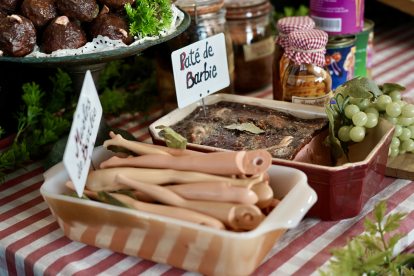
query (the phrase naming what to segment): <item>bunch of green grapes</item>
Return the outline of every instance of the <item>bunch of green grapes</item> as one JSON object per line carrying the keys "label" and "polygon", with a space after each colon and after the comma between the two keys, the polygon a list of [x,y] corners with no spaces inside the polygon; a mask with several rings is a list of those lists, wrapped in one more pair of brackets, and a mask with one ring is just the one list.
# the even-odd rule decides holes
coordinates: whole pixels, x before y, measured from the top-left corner
{"label": "bunch of green grapes", "polygon": [[[341,126],[338,131],[338,136],[339,140],[346,143],[352,141],[356,143],[362,141],[365,137],[367,128],[371,128],[375,127],[378,123],[379,112],[374,108],[371,107],[372,103],[367,99],[359,99],[350,97],[346,97],[344,101],[339,103],[341,105],[333,105],[333,109],[336,111],[333,113],[335,121],[342,122]],[[340,101],[339,97],[337,97],[337,101]]]}
{"label": "bunch of green grapes", "polygon": [[[371,128],[376,126],[378,122],[378,117],[383,117],[395,125],[395,130],[388,153],[389,156],[395,156],[409,152],[414,153],[414,105],[403,102],[400,91],[393,91],[379,96],[375,103],[367,99],[358,99],[350,97],[342,103],[343,113],[347,119],[341,121],[346,123],[340,127],[338,131],[338,137],[341,142],[361,142],[364,138],[366,134],[366,128]],[[339,112],[335,112],[333,117],[340,116]],[[338,110],[338,105],[334,109]]]}
{"label": "bunch of green grapes", "polygon": [[405,154],[406,152],[410,152],[414,153],[414,105],[402,101],[401,93],[397,91],[393,91],[385,95],[379,96],[376,103],[376,109],[380,111],[380,115],[395,125],[395,130],[389,150],[389,156],[396,156],[399,154]]}

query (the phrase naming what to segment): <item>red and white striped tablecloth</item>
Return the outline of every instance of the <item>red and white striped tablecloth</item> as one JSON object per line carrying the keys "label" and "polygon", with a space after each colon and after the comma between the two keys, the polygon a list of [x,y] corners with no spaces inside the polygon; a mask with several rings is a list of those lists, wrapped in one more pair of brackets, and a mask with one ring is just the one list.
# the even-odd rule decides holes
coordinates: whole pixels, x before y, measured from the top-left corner
{"label": "red and white striped tablecloth", "polygon": [[[7,178],[7,182],[0,186],[0,275],[75,275],[79,276],[100,275],[153,275],[174,276],[196,274],[160,264],[72,241],[65,237],[40,194],[39,189],[43,182],[43,159],[29,164],[28,171],[22,169],[10,173]],[[298,227],[287,232],[269,253],[253,275],[318,275],[316,270],[319,266],[326,270],[326,265],[331,256],[329,249],[346,246],[346,238],[362,233],[364,217],[371,214],[375,204],[384,199],[388,199],[388,214],[395,212],[406,212],[410,214],[404,219],[401,230],[408,234],[396,247],[396,252],[402,251],[414,242],[414,182],[386,177],[379,187],[375,196],[371,198],[358,217],[341,221],[325,222],[311,218],[305,218]],[[376,83],[397,82],[407,87],[405,96],[409,102],[414,96],[414,42],[412,38],[414,30],[411,25],[396,29],[377,32],[374,42],[375,51],[372,75]],[[161,108],[155,108],[146,119],[139,115],[133,116],[125,115],[109,120],[109,125],[130,131],[140,141],[151,142],[147,129],[149,125],[161,116]],[[272,98],[272,93],[270,88],[252,95],[257,97]]]}

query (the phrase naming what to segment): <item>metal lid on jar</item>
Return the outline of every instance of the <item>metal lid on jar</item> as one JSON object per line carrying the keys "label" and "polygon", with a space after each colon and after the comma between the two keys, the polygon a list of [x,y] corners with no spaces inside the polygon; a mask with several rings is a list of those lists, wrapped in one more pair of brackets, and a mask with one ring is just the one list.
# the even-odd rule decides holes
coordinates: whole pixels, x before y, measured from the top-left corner
{"label": "metal lid on jar", "polygon": [[225,4],[227,11],[226,15],[226,19],[243,19],[257,17],[263,15],[268,14],[272,6],[268,0],[225,0]]}
{"label": "metal lid on jar", "polygon": [[224,0],[178,0],[173,4],[179,7],[189,13],[190,16],[194,16],[194,10],[196,6],[197,11],[197,15],[201,15],[215,12],[222,8],[224,4]]}
{"label": "metal lid on jar", "polygon": [[325,48],[328,41],[328,35],[326,32],[319,30],[314,29],[310,30],[300,30],[292,32],[288,36],[290,48],[285,49],[285,56],[289,58],[297,64],[300,65],[303,63],[311,64],[315,64],[321,67],[325,66],[325,56],[326,50]]}
{"label": "metal lid on jar", "polygon": [[357,37],[353,35],[351,36],[342,37],[332,36],[329,35],[328,40],[328,42],[326,46],[327,49],[338,48],[342,48],[350,46],[354,44],[355,44],[356,38]]}

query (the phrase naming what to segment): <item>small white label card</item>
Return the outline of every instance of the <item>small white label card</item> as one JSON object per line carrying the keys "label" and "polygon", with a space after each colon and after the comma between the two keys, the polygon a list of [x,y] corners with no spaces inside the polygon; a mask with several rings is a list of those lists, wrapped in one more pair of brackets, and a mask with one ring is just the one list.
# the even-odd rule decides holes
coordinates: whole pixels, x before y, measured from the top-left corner
{"label": "small white label card", "polygon": [[224,34],[222,33],[202,40],[175,51],[171,55],[173,67],[174,77],[178,106],[182,108],[199,100],[230,85],[230,81],[228,67],[225,40]]}
{"label": "small white label card", "polygon": [[78,196],[81,197],[83,193],[90,166],[92,154],[102,115],[102,108],[92,76],[89,70],[86,73],[83,85],[78,102],[64,154],[63,161],[65,167],[76,189]]}

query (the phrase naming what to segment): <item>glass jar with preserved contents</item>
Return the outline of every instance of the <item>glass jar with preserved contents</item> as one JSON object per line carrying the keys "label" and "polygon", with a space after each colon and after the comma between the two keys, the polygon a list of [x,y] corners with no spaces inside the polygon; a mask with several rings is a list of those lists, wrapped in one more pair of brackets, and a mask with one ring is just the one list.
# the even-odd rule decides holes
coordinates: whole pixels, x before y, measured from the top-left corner
{"label": "glass jar with preserved contents", "polygon": [[332,80],[328,69],[325,65],[325,56],[326,51],[325,47],[328,40],[328,35],[324,31],[318,30],[300,30],[290,33],[288,37],[290,47],[286,51],[284,55],[290,59],[288,66],[285,71],[282,81],[283,95],[283,100],[296,103],[322,106],[329,103],[332,96]]}
{"label": "glass jar with preserved contents", "polygon": [[235,67],[235,89],[237,93],[244,93],[253,91],[265,87],[271,83],[272,73],[272,58],[274,51],[274,43],[269,24],[269,16],[272,6],[268,0],[226,0],[225,4],[227,11],[226,16],[233,44]]}
{"label": "glass jar with preserved contents", "polygon": [[277,23],[277,27],[279,35],[275,42],[275,52],[272,65],[273,95],[273,100],[283,100],[283,94],[282,81],[283,75],[289,63],[289,58],[284,56],[285,50],[289,47],[288,36],[291,32],[298,30],[313,29],[315,25],[315,23],[310,17],[306,16],[298,16],[294,17],[289,17],[280,19]]}
{"label": "glass jar with preserved contents", "polygon": [[231,38],[225,17],[226,11],[223,0],[177,0],[174,4],[189,13],[191,17],[191,23],[188,29],[176,37],[162,44],[156,46],[155,53],[156,59],[157,82],[159,95],[165,114],[178,107],[177,102],[171,57],[171,53],[176,50],[198,41],[202,40],[220,33],[224,33],[226,46],[227,57],[230,79],[230,86],[221,90],[216,93],[227,93],[234,94],[234,57]]}

